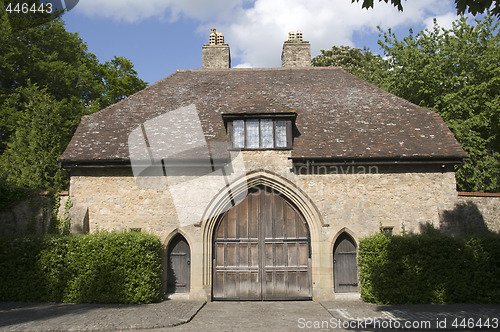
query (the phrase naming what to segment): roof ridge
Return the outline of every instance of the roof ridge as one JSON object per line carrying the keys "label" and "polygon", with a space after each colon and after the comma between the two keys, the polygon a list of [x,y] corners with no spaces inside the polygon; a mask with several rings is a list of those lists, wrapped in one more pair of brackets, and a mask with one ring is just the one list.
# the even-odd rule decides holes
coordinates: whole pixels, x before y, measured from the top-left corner
{"label": "roof ridge", "polygon": [[229,68],[202,68],[182,69],[178,69],[175,71],[181,73],[188,72],[216,72],[239,71],[295,71],[304,70],[308,71],[321,70],[339,70],[345,71],[345,69],[340,66],[318,66],[314,67],[272,67],[268,68],[264,67],[252,68],[235,68],[237,67]]}

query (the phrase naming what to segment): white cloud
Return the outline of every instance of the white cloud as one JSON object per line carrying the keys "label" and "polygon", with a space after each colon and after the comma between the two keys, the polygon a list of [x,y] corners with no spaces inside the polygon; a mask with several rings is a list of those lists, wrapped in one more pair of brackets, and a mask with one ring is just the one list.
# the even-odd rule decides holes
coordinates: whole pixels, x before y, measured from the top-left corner
{"label": "white cloud", "polygon": [[235,68],[253,68],[253,66],[249,63],[241,63],[243,64],[239,64],[235,66],[233,67]]}
{"label": "white cloud", "polygon": [[320,49],[328,49],[335,45],[346,45],[353,46],[353,32],[374,33],[378,25],[385,30],[389,28],[407,27],[432,23],[432,17],[438,16],[439,22],[444,26],[457,17],[452,12],[454,4],[452,0],[413,0],[404,2],[404,12],[399,12],[392,5],[376,1],[374,8],[369,10],[361,9],[361,3],[353,3],[349,0],[256,0],[252,3],[247,0],[140,0],[84,0],[75,8],[89,15],[98,15],[128,22],[134,22],[153,17],[170,19],[172,22],[181,17],[193,19],[198,23],[197,32],[208,36],[211,26],[223,32],[231,48],[233,64],[246,67],[268,67],[279,66],[282,44],[287,38],[289,31],[302,30],[305,38],[311,42],[313,56],[319,54]]}
{"label": "white cloud", "polygon": [[281,45],[287,38],[289,31],[302,29],[305,39],[311,42],[311,51],[313,56],[319,54],[320,49],[328,49],[335,45],[346,45],[353,46],[353,32],[358,31],[376,32],[379,25],[384,29],[413,24],[422,24],[427,18],[450,11],[450,2],[433,0],[405,1],[405,9],[402,13],[389,4],[375,2],[375,8],[368,10],[361,9],[360,3],[352,3],[348,0],[343,1],[323,0],[257,0],[253,8],[248,9],[243,12],[234,20],[217,22],[219,30],[223,31],[227,40],[230,44],[233,55],[242,62],[250,63],[254,67],[280,66]]}
{"label": "white cloud", "polygon": [[437,21],[437,24],[442,28],[446,29],[450,29],[453,27],[452,23],[458,19],[457,15],[453,12],[451,12],[443,15],[428,18],[424,21],[426,29],[433,30],[434,26],[434,17]]}

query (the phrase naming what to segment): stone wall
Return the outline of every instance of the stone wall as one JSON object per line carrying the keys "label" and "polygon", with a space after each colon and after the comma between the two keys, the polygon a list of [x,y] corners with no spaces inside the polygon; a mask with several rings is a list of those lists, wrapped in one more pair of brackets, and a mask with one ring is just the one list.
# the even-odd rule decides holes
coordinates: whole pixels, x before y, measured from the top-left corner
{"label": "stone wall", "polygon": [[0,211],[0,235],[26,234],[45,233],[49,231],[51,227],[56,222],[55,218],[63,213],[65,204],[69,197],[67,192],[60,193],[60,204],[57,216],[53,216],[53,198],[46,192],[32,194],[27,198],[19,202],[9,209],[4,211]]}
{"label": "stone wall", "polygon": [[[168,190],[156,189],[138,185],[131,171],[127,169],[95,169],[89,170],[79,169],[72,172],[70,187],[70,196],[73,203],[72,209],[88,208],[89,228],[91,232],[99,230],[127,230],[133,228],[139,228],[144,231],[160,234],[179,226],[175,208]],[[158,181],[162,183],[165,179],[147,178],[152,183]]]}
{"label": "stone wall", "polygon": [[[329,174],[300,174],[292,171],[292,162],[288,159],[290,152],[278,152],[274,151],[255,152],[247,151],[242,153],[246,171],[264,170],[280,176],[289,181],[306,194],[320,212],[325,226],[323,230],[331,237],[345,226],[359,237],[363,237],[378,231],[380,226],[393,227],[395,232],[418,232],[424,223],[439,224],[440,212],[452,208],[457,202],[453,172],[442,172],[440,167],[431,168],[422,166],[416,168],[401,166],[397,169],[385,167],[351,166],[328,170]],[[206,203],[220,190],[216,185],[221,183],[217,176],[206,175],[201,178],[209,181],[199,182],[196,174],[175,174],[175,180],[167,181],[163,178],[153,177],[139,179],[140,184],[134,178],[130,170],[101,170],[74,170],[71,179],[71,196],[74,206],[84,206],[89,208],[90,231],[101,229],[121,229],[138,228],[160,234],[168,233],[176,228],[199,224],[203,209],[196,205],[199,200],[188,199],[196,196],[207,197]],[[160,189],[157,184],[166,185],[174,183],[175,191],[173,196],[169,189]],[[321,170],[306,171],[306,173],[321,172]],[[210,188],[210,184],[214,184],[216,188]]]}
{"label": "stone wall", "polygon": [[500,233],[500,194],[476,193],[458,193],[458,201],[453,208],[442,212],[440,224],[441,229],[450,234],[457,236],[461,236],[472,233],[489,231],[491,232]]}

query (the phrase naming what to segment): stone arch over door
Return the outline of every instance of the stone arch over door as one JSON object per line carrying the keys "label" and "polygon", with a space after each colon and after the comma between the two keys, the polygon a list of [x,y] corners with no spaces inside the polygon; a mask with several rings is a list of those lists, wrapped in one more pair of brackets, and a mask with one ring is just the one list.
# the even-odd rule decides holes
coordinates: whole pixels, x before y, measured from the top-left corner
{"label": "stone arch over door", "polygon": [[298,210],[285,198],[279,193],[266,186],[260,186],[249,189],[247,196],[223,215],[215,228],[213,244],[213,300],[281,300],[308,299],[312,298],[310,240],[309,231],[305,220]]}
{"label": "stone arch over door", "polygon": [[356,242],[352,236],[347,231],[343,231],[337,238],[334,245],[333,254],[333,267],[334,289],[335,293],[343,293],[358,292],[359,289],[357,258],[357,247]]}
{"label": "stone arch over door", "polygon": [[[207,300],[211,298],[212,283],[213,271],[212,267],[213,251],[213,240],[214,230],[221,217],[228,208],[233,206],[230,197],[241,197],[247,194],[248,188],[263,186],[268,187],[282,194],[298,210],[308,224],[310,240],[311,270],[312,291],[313,299],[317,294],[319,298],[329,298],[327,294],[332,294],[332,286],[324,286],[327,284],[321,278],[330,278],[327,271],[322,270],[320,265],[321,257],[328,255],[327,251],[322,252],[323,248],[320,244],[321,239],[322,227],[324,223],[323,219],[317,208],[310,198],[299,188],[291,181],[283,177],[268,171],[262,170],[257,170],[248,173],[244,176],[228,184],[227,188],[214,197],[209,205],[206,209],[200,225],[203,242],[201,268],[203,272],[200,287],[206,291]],[[227,191],[232,194],[228,198]]]}
{"label": "stone arch over door", "polygon": [[183,234],[177,233],[170,241],[167,248],[166,260],[167,276],[167,293],[190,293],[191,265],[191,250],[189,244]]}

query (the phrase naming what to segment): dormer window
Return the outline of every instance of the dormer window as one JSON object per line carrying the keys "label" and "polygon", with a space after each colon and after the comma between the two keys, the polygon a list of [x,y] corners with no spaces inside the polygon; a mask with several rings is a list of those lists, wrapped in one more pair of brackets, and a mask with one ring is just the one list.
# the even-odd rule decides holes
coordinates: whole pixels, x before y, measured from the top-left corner
{"label": "dormer window", "polygon": [[276,149],[292,149],[292,120],[290,116],[286,117],[282,117],[274,115],[260,116],[253,115],[248,117],[237,117],[236,115],[227,120],[228,135],[230,140],[230,148],[235,149],[253,150]]}

